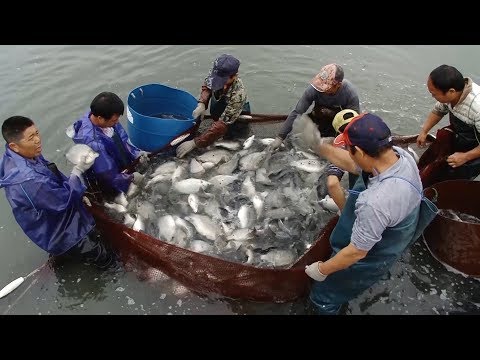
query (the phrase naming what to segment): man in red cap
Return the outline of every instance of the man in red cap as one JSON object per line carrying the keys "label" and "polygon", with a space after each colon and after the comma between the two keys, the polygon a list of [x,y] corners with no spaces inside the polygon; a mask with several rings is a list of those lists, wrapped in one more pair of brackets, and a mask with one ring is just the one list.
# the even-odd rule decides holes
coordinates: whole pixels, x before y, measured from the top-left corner
{"label": "man in red cap", "polygon": [[278,148],[286,137],[291,131],[294,120],[299,116],[305,113],[314,102],[314,107],[312,112],[307,115],[316,123],[320,132],[323,137],[334,137],[336,133],[332,125],[333,118],[338,112],[344,109],[351,109],[360,114],[360,107],[358,94],[351,82],[344,78],[344,72],[342,67],[338,64],[333,63],[324,66],[316,76],[311,80],[309,85],[298,102],[295,108],[288,116],[274,142],[269,145],[269,150],[272,151]]}
{"label": "man in red cap", "polygon": [[306,266],[305,273],[315,280],[311,289],[310,298],[319,314],[337,314],[343,305],[363,292],[387,274],[390,267],[394,264],[409,245],[418,238],[428,224],[433,220],[437,212],[436,206],[423,196],[423,189],[416,162],[410,154],[401,148],[392,145],[391,131],[381,118],[371,113],[366,113],[354,117],[334,142],[345,143],[346,150],[324,142],[315,124],[305,115],[296,120],[293,126],[293,131],[305,145],[337,166],[352,173],[360,175],[349,195],[340,217],[330,237],[330,243],[333,251],[330,258],[324,262],[318,261]]}
{"label": "man in red cap", "polygon": [[196,148],[204,148],[210,145],[221,137],[229,137],[244,136],[248,134],[248,124],[237,122],[238,118],[240,114],[249,112],[249,107],[245,88],[242,81],[238,75],[238,70],[241,62],[230,54],[223,54],[214,61],[213,66],[205,80],[201,88],[201,93],[199,97],[198,104],[192,115],[196,119],[200,117],[201,122],[209,103],[211,102],[210,113],[214,121],[208,130],[191,140],[186,141],[179,145],[176,151],[177,156],[181,158]]}

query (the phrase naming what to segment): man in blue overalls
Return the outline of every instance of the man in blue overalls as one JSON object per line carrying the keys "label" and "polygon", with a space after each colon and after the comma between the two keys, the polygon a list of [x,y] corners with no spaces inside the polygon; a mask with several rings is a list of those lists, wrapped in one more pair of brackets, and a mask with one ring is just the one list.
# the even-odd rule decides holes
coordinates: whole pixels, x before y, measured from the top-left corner
{"label": "man in blue overalls", "polygon": [[210,113],[214,122],[205,132],[179,145],[176,152],[177,156],[181,158],[196,148],[204,148],[210,145],[220,138],[230,138],[247,137],[249,129],[248,124],[238,120],[240,115],[249,113],[249,105],[247,99],[246,91],[242,81],[238,75],[238,70],[241,62],[230,54],[223,54],[214,60],[213,67],[202,85],[197,107],[193,112],[192,117],[201,121],[210,101]]}
{"label": "man in blue overalls", "polygon": [[416,162],[410,154],[402,149],[392,145],[391,131],[381,118],[371,113],[365,113],[353,118],[342,133],[337,137],[336,142],[344,141],[346,149],[335,147],[323,140],[314,124],[304,123],[312,120],[305,117],[298,119],[294,125],[295,132],[300,133],[306,144],[318,154],[337,166],[351,173],[360,175],[349,195],[337,224],[330,237],[330,241],[333,252],[327,262],[318,261],[307,266],[305,271],[314,281],[310,294],[310,299],[320,314],[337,314],[342,306],[371,286],[384,276],[406,248],[416,239],[435,216],[437,211],[436,207],[422,195],[422,185]]}

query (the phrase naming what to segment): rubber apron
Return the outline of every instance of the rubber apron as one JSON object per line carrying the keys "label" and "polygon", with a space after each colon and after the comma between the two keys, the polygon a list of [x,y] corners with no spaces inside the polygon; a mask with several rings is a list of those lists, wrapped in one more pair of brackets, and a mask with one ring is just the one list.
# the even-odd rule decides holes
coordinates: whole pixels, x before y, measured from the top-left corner
{"label": "rubber apron", "polygon": [[[337,314],[342,305],[355,298],[383,277],[408,246],[420,236],[428,225],[436,216],[438,209],[430,200],[423,196],[423,193],[408,180],[402,177],[390,176],[380,181],[395,178],[405,180],[415,187],[422,199],[420,206],[397,225],[384,231],[381,240],[368,252],[367,256],[349,267],[331,274],[322,282],[314,281],[310,293],[310,300],[316,305],[318,313],[325,314]],[[333,251],[331,257],[335,256],[341,249],[349,245],[352,233],[352,229],[356,218],[355,211],[355,204],[359,194],[366,189],[368,174],[361,174],[350,193],[341,216],[330,237],[330,241]]]}

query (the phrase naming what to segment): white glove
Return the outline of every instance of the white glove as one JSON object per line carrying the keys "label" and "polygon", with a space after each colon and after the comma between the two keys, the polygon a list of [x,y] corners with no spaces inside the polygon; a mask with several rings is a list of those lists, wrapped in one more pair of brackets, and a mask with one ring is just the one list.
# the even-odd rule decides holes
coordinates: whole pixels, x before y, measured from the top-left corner
{"label": "white glove", "polygon": [[310,149],[316,152],[317,148],[322,142],[322,138],[317,126],[311,119],[308,115],[304,114],[296,118],[292,126],[292,132],[294,136],[298,139],[303,147]]}
{"label": "white glove", "polygon": [[144,164],[148,162],[150,159],[148,155],[151,153],[144,151],[140,151],[138,159],[140,164]]}
{"label": "white glove", "polygon": [[74,166],[71,173],[81,178],[83,173],[87,170],[93,165],[94,161],[86,162],[86,159],[88,155],[84,155],[81,159],[79,163]]}
{"label": "white glove", "polygon": [[132,182],[137,185],[144,179],[144,175],[143,175],[138,172],[133,172],[133,178]]}
{"label": "white glove", "polygon": [[200,116],[204,114],[206,109],[205,104],[201,102],[199,102],[197,106],[192,113],[193,118],[196,119]]}
{"label": "white glove", "polygon": [[92,205],[89,199],[87,198],[89,197],[83,196],[82,200],[84,204],[85,204],[90,207],[92,206]]}
{"label": "white glove", "polygon": [[280,137],[277,136],[273,142],[267,147],[267,151],[272,152],[278,149],[281,145],[283,141]]}
{"label": "white glove", "polygon": [[195,141],[193,140],[189,140],[191,141],[187,141],[179,145],[176,151],[176,154],[178,158],[182,158],[183,157],[191,151],[195,149],[196,147]]}
{"label": "white glove", "polygon": [[305,267],[305,273],[311,278],[315,280],[320,282],[325,280],[327,276],[327,275],[322,274],[319,269],[319,264],[323,262],[317,261]]}

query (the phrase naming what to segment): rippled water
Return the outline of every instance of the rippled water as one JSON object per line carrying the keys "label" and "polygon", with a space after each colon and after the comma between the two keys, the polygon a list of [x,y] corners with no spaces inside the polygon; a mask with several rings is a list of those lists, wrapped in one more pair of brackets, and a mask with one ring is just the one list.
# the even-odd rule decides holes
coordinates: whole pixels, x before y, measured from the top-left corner
{"label": "rippled water", "polygon": [[[215,57],[224,52],[232,53],[241,60],[240,74],[246,86],[253,113],[288,113],[296,103],[313,75],[326,63],[337,62],[344,67],[345,75],[358,89],[362,110],[372,111],[384,118],[395,133],[417,133],[434,102],[426,88],[426,79],[432,68],[444,63],[456,66],[464,75],[480,83],[480,46],[391,46],[387,45],[351,46],[248,45],[242,46],[196,46],[174,45],[151,46],[55,45],[0,46],[0,95],[2,120],[12,115],[23,115],[33,118],[43,136],[43,154],[67,174],[71,169],[62,154],[73,144],[65,135],[65,128],[86,111],[93,97],[101,91],[113,91],[125,100],[131,90],[143,84],[161,83],[180,88],[197,96],[199,88]],[[211,297],[205,298],[194,295],[173,280],[167,278],[155,283],[141,281],[132,270],[102,273],[84,265],[70,265],[53,269],[46,267],[25,281],[15,292],[0,300],[0,313],[19,314],[307,314],[305,300],[287,304],[262,304]],[[350,304],[347,314],[415,314],[480,313],[480,289],[479,282],[450,272],[432,258],[422,241],[418,241],[391,270],[390,278],[380,282]],[[47,260],[47,255],[27,238],[17,224],[2,191],[0,198],[0,286],[29,273]],[[258,126],[257,133],[266,136],[274,135],[278,125]],[[120,121],[126,125],[124,116]]]}

